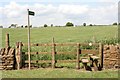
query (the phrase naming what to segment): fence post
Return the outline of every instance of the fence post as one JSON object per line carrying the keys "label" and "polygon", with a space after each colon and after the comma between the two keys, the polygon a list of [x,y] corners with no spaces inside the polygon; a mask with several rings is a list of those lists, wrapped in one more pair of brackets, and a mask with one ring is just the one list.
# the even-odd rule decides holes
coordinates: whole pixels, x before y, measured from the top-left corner
{"label": "fence post", "polygon": [[52,68],[55,68],[55,46],[54,39],[53,37],[52,44]]}
{"label": "fence post", "polygon": [[18,64],[20,64],[19,68],[23,67],[22,66],[22,42],[19,42],[19,53],[20,63]]}
{"label": "fence post", "polygon": [[15,55],[16,58],[17,68],[19,71],[19,42],[16,42],[16,49],[15,53],[16,57]]}
{"label": "fence post", "polygon": [[76,64],[76,69],[80,69],[80,63],[79,58],[80,60],[80,54],[79,56],[80,52],[80,45],[81,44],[77,43],[77,51]]}
{"label": "fence post", "polygon": [[10,47],[9,46],[9,34],[7,32],[6,37],[6,48]]}
{"label": "fence post", "polygon": [[22,67],[22,42],[16,42],[16,53],[15,51],[16,57],[17,68],[19,71],[20,67]]}
{"label": "fence post", "polygon": [[100,59],[100,63],[102,69],[103,67],[103,44],[99,43],[99,49]]}

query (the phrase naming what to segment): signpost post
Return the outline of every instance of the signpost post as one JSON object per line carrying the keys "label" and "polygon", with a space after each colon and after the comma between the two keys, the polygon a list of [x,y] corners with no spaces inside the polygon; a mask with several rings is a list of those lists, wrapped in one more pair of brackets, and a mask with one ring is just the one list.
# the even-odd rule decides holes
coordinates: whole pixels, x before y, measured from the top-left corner
{"label": "signpost post", "polygon": [[31,67],[30,62],[30,20],[29,15],[33,15],[33,17],[35,13],[31,11],[30,12],[28,8],[27,10],[28,14],[28,55],[29,67],[29,71]]}

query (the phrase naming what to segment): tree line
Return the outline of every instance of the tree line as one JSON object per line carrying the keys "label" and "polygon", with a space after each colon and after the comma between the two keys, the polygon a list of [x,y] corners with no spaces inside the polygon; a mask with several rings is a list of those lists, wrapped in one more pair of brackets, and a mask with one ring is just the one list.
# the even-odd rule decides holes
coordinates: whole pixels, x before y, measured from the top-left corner
{"label": "tree line", "polygon": [[[76,26],[74,27],[83,26],[98,26],[100,25],[90,24],[84,23],[81,25],[75,25],[71,22],[67,22],[64,26],[59,26],[61,25],[57,26],[52,24],[50,25],[45,24],[42,26],[40,27],[73,27]],[[23,26],[24,25],[19,26],[16,24],[12,24],[7,28],[27,28],[28,26],[27,25]],[[120,25],[120,23],[115,22],[111,25]],[[34,26],[30,25],[30,29],[31,28]],[[0,28],[3,28],[3,26],[0,26]]]}

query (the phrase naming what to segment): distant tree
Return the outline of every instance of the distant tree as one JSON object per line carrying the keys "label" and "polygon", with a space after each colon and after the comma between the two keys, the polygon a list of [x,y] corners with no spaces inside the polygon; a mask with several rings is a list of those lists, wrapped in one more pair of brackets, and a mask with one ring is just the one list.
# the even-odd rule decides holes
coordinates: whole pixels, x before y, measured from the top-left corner
{"label": "distant tree", "polygon": [[91,23],[89,26],[93,26]]}
{"label": "distant tree", "polygon": [[30,25],[30,28],[32,28],[32,25]]}
{"label": "distant tree", "polygon": [[44,27],[48,27],[48,25],[46,24],[44,24]]}
{"label": "distant tree", "polygon": [[118,24],[119,26],[120,24],[120,23]]}
{"label": "distant tree", "polygon": [[51,27],[53,27],[53,24],[51,24]]}
{"label": "distant tree", "polygon": [[23,28],[23,25],[21,25],[21,28]]}
{"label": "distant tree", "polygon": [[114,24],[113,22],[113,25],[117,25],[116,21]]}
{"label": "distant tree", "polygon": [[86,23],[83,23],[83,26],[86,26]]}
{"label": "distant tree", "polygon": [[0,26],[0,28],[3,28],[3,26]]}
{"label": "distant tree", "polygon": [[74,24],[70,22],[68,22],[67,21],[66,26],[74,26]]}
{"label": "distant tree", "polygon": [[15,24],[11,24],[11,26],[15,26]]}
{"label": "distant tree", "polygon": [[27,28],[27,25],[24,27]]}

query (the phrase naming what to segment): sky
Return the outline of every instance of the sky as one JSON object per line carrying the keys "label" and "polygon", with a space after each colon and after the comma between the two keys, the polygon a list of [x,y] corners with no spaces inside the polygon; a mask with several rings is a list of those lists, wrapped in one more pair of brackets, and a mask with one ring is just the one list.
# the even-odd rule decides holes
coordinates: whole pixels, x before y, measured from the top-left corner
{"label": "sky", "polygon": [[30,24],[36,27],[39,27],[44,25],[45,24],[50,25],[52,24],[58,26],[60,25],[63,26],[68,22],[71,22],[75,24],[73,25],[82,25],[83,23],[92,24],[101,24],[105,25],[115,23],[113,22],[118,22],[118,4],[119,0],[83,0],[38,0],[3,0],[5,1],[0,1],[0,25],[2,25],[4,27],[8,27],[12,24],[18,24],[19,26],[24,25],[24,26],[27,25],[27,9],[28,9],[35,12],[35,16],[30,16]]}

